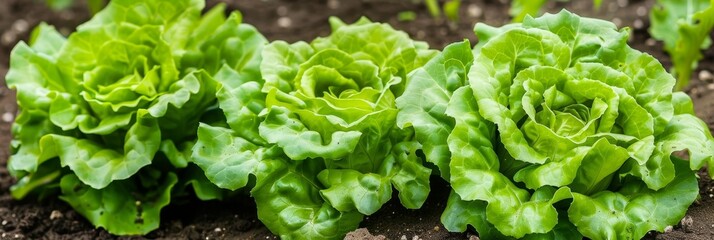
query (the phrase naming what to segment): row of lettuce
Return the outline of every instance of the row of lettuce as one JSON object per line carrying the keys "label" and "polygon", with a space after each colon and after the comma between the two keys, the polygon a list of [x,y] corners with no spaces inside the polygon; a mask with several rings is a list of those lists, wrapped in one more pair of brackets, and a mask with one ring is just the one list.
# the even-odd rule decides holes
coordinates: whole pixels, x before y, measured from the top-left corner
{"label": "row of lettuce", "polygon": [[[628,32],[602,20],[582,18],[566,11],[500,27],[477,24],[475,30],[480,40],[474,48],[468,41],[454,43],[439,52],[386,25],[362,19],[351,25],[331,18],[332,34],[307,42],[268,41],[253,27],[244,23],[236,11],[225,17],[223,5],[202,14],[203,0],[116,0],[66,38],[46,24],[38,26],[28,44],[20,43],[13,50],[6,84],[16,90],[20,112],[12,129],[14,138],[8,168],[19,181],[11,188],[14,198],[59,196],[96,226],[118,235],[145,234],[159,227],[161,209],[180,198],[195,196],[202,200],[230,200],[234,195],[249,194],[255,199],[259,219],[274,233],[285,239],[335,239],[358,227],[364,216],[377,212],[397,190],[400,203],[410,209],[420,208],[430,193],[430,176],[438,175],[453,187],[441,220],[449,231],[465,231],[470,224],[483,239],[525,238],[530,239],[638,239],[651,230],[661,231],[679,221],[699,193],[694,171],[714,163],[714,141],[706,124],[694,116],[692,102],[683,92],[672,92],[675,81],[655,58],[627,46]],[[688,161],[673,156],[674,152],[688,150]]]}

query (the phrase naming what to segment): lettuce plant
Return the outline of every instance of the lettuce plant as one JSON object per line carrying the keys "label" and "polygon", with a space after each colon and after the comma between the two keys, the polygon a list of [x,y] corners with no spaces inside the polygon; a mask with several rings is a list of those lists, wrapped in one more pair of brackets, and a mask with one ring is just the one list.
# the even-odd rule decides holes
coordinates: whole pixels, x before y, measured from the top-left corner
{"label": "lettuce plant", "polygon": [[[517,23],[522,22],[526,16],[530,16],[535,17],[541,15],[543,6],[546,4],[547,0],[512,0],[509,12],[512,18],[512,22]],[[602,0],[593,0],[593,4],[595,8],[599,9],[602,3]],[[562,2],[567,2],[570,0],[556,0]]]}
{"label": "lettuce plant", "polygon": [[116,0],[66,38],[49,26],[41,24],[34,32],[29,45],[20,42],[11,54],[11,68],[6,77],[8,86],[17,90],[17,98],[20,112],[11,130],[14,136],[12,153],[7,169],[20,180],[12,189],[13,196],[20,199],[30,194],[44,195],[61,190],[60,197],[96,226],[105,228],[112,234],[144,234],[158,227],[160,209],[169,204],[173,192],[180,192],[178,185],[192,185],[201,198],[220,198],[218,190],[208,183],[204,176],[193,174],[182,175],[188,164],[187,155],[196,139],[199,120],[215,118],[210,115],[223,116],[215,110],[217,83],[213,78],[220,68],[227,68],[245,75],[256,75],[260,48],[266,41],[253,27],[241,24],[241,16],[235,12],[226,19],[222,5],[201,16],[203,0],[162,0],[142,1]]}
{"label": "lettuce plant", "polygon": [[217,78],[222,85],[218,92],[218,100],[227,120],[227,126],[203,124],[198,129],[199,142],[194,146],[193,161],[202,168],[213,183],[227,189],[252,188],[251,194],[256,200],[259,218],[271,231],[285,239],[335,239],[356,228],[364,215],[372,214],[391,198],[393,186],[399,191],[399,197],[403,205],[409,208],[419,208],[428,196],[430,169],[424,166],[416,152],[418,145],[413,139],[411,129],[401,130],[395,127],[397,111],[394,100],[403,93],[407,74],[412,70],[422,65],[436,53],[424,43],[411,40],[406,33],[392,29],[389,25],[370,22],[363,18],[350,26],[332,17],[332,35],[309,42],[298,42],[291,44],[281,41],[272,42],[262,51],[261,78],[250,79],[233,77],[235,72],[220,70]]}
{"label": "lettuce plant", "polygon": [[[619,30],[610,22],[580,17],[566,11],[537,18],[526,17],[522,24],[512,24],[497,28],[477,23],[475,30],[481,42],[472,50],[467,42],[451,44],[439,55],[411,74],[404,94],[396,100],[399,108],[398,126],[412,127],[428,161],[434,162],[453,188],[441,220],[449,231],[464,231],[471,224],[484,239],[524,238],[529,239],[638,239],[651,230],[663,231],[666,226],[676,224],[698,195],[697,179],[691,169],[698,169],[714,161],[714,141],[706,125],[693,115],[692,101],[684,93],[671,91],[675,81],[655,58],[627,46],[628,30]],[[689,150],[689,162],[672,156],[673,151]]]}
{"label": "lettuce plant", "polygon": [[664,47],[667,52],[671,56],[673,65],[672,72],[678,80],[674,90],[681,90],[687,87],[693,71],[697,66],[699,61],[703,57],[701,50],[709,48],[711,44],[710,34],[714,28],[714,0],[706,0],[676,1],[670,0],[658,0],[656,5],[651,9],[650,18],[651,25],[649,29],[650,34],[655,38],[664,42]]}

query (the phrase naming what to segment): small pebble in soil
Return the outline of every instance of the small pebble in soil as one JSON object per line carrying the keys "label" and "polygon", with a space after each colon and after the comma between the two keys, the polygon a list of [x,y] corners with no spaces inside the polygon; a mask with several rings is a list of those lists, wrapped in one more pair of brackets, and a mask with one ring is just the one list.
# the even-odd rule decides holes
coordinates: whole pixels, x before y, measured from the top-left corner
{"label": "small pebble in soil", "polygon": [[28,31],[30,26],[28,22],[26,20],[22,19],[18,19],[13,23],[12,28],[16,31],[21,33],[24,32]]}
{"label": "small pebble in soil", "polygon": [[56,210],[53,210],[50,215],[50,220],[52,220],[59,219],[63,217],[63,215],[60,211]]}
{"label": "small pebble in soil", "polygon": [[617,0],[617,5],[621,8],[627,7],[629,5],[629,1],[627,0]]}
{"label": "small pebble in soil", "polygon": [[469,235],[469,240],[480,240],[480,238],[479,237],[475,235],[471,235],[470,237]]}
{"label": "small pebble in soil", "polygon": [[647,8],[644,6],[639,6],[636,11],[637,16],[642,17],[646,16],[647,14]]}
{"label": "small pebble in soil", "polygon": [[636,29],[642,29],[644,26],[644,22],[640,19],[635,19],[633,23],[633,27]]}
{"label": "small pebble in soil", "polygon": [[714,83],[711,83],[707,85],[707,89],[710,90],[714,90]]}
{"label": "small pebble in soil", "polygon": [[14,114],[10,113],[11,112],[7,112],[2,114],[2,117],[1,117],[4,122],[8,122],[8,123],[13,121],[14,119]]}
{"label": "small pebble in soil", "polygon": [[402,235],[400,239],[401,240],[408,240],[406,235]]}
{"label": "small pebble in soil", "polygon": [[440,227],[439,226],[435,226],[433,229],[433,230],[438,232],[439,230],[440,232]]}
{"label": "small pebble in soil", "polygon": [[683,230],[685,231],[683,232],[691,232],[691,228],[693,225],[694,220],[693,219],[691,216],[686,216],[680,221]]}
{"label": "small pebble in soil", "polygon": [[278,26],[280,27],[287,28],[291,26],[292,24],[292,20],[290,18],[286,17],[280,17],[277,21]]}
{"label": "small pebble in soil", "polygon": [[328,8],[332,9],[336,9],[340,7],[339,6],[340,4],[338,0],[328,0],[327,3]]}
{"label": "small pebble in soil", "polygon": [[220,228],[216,228],[215,227],[214,232],[220,232],[223,230]]}
{"label": "small pebble in soil", "polygon": [[15,33],[11,31],[5,31],[0,38],[0,42],[4,45],[8,46],[13,44],[15,42],[16,38],[17,37]]}
{"label": "small pebble in soil", "polygon": [[703,70],[699,72],[698,76],[701,81],[714,82],[714,76],[710,71],[706,70]]}
{"label": "small pebble in soil", "polygon": [[4,220],[0,223],[4,226],[5,225],[7,225],[8,221],[7,220]]}
{"label": "small pebble in soil", "polygon": [[468,16],[476,18],[482,17],[483,11],[477,4],[469,4],[467,8],[467,12]]}
{"label": "small pebble in soil", "polygon": [[645,42],[646,45],[651,47],[656,45],[656,40],[651,38],[648,38]]}

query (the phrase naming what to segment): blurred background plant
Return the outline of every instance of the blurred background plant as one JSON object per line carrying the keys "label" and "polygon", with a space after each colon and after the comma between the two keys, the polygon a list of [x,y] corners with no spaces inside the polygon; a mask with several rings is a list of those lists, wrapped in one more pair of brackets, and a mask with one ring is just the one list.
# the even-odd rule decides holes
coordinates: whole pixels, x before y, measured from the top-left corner
{"label": "blurred background plant", "polygon": [[[49,7],[55,10],[63,10],[68,8],[77,0],[43,0]],[[95,14],[105,7],[108,2],[108,0],[87,0],[87,6],[91,14],[93,15]]]}
{"label": "blurred background plant", "polygon": [[650,26],[649,31],[652,37],[660,41],[664,41],[664,49],[671,57],[673,66],[670,70],[677,80],[674,90],[682,90],[688,86],[693,72],[702,58],[702,51],[711,47],[711,40],[710,35],[714,26],[714,0],[657,0],[650,12]]}
{"label": "blurred background plant", "polygon": [[[444,16],[448,22],[449,27],[453,30],[457,27],[456,23],[459,21],[460,17],[459,12],[461,5],[461,0],[447,0],[442,3],[438,0],[423,0],[423,2],[432,18],[437,21],[442,21]],[[411,11],[405,11],[398,14],[398,19],[401,21],[413,21],[417,17],[415,13]],[[413,0],[413,3],[418,3],[422,2],[422,0]]]}
{"label": "blurred background plant", "polygon": [[[545,4],[549,0],[511,0],[511,7],[508,13],[513,17],[512,22],[522,22],[525,16],[529,15],[533,17],[541,16],[542,12],[541,10]],[[593,4],[598,10],[603,0],[593,0]],[[553,0],[556,1],[563,2],[567,2],[570,0]]]}

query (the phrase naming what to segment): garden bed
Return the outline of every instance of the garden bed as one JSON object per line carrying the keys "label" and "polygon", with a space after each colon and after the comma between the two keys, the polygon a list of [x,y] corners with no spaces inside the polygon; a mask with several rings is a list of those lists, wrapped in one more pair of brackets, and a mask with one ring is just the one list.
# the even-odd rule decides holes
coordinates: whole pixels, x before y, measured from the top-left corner
{"label": "garden bed", "polygon": [[[270,40],[280,39],[290,42],[311,39],[329,34],[328,16],[337,16],[349,23],[364,15],[375,21],[384,22],[409,33],[414,39],[428,42],[431,47],[440,49],[446,44],[466,38],[476,42],[472,29],[475,22],[484,22],[493,25],[501,25],[508,22],[508,4],[500,1],[463,1],[459,22],[455,24],[431,18],[423,4],[413,4],[409,1],[379,0],[345,1],[334,0],[308,1],[267,0],[263,1],[225,1],[229,10],[237,9],[241,11],[245,22],[254,25]],[[113,237],[105,231],[94,227],[62,201],[49,198],[40,203],[29,201],[16,201],[10,196],[9,188],[14,182],[5,168],[10,140],[10,125],[17,109],[14,93],[6,88],[4,82],[10,51],[18,40],[27,39],[29,32],[39,22],[44,21],[56,26],[62,33],[69,33],[79,24],[87,20],[89,16],[81,1],[70,9],[54,12],[36,1],[20,0],[3,0],[0,4],[0,76],[3,76],[0,91],[0,199],[0,239],[107,239]],[[181,205],[176,204],[162,210],[162,226],[145,237],[149,238],[214,239],[276,239],[257,218],[255,204],[251,198],[245,196],[224,202],[193,200]],[[473,230],[466,233],[448,233],[438,220],[448,198],[448,185],[437,177],[432,177],[432,193],[421,210],[407,210],[399,204],[396,196],[374,215],[366,217],[361,225],[375,236],[382,235],[390,239],[468,239],[474,234]],[[633,29],[630,44],[635,48],[649,53],[657,58],[668,68],[671,64],[660,43],[652,40],[646,30],[648,26],[647,11],[654,1],[605,0],[601,10],[595,11],[590,1],[579,0],[572,3],[551,3],[548,7],[550,13],[565,8],[582,16],[597,17],[615,22],[621,27],[629,26]],[[658,239],[714,239],[714,182],[701,173],[700,186],[701,199],[695,202],[689,210],[682,224],[673,227],[671,232],[663,234],[652,233],[645,238]],[[714,129],[714,78],[708,78],[707,74],[698,74],[702,70],[711,73],[714,69],[714,50],[709,49],[695,73],[692,85],[687,91],[693,99],[697,115],[709,124],[710,129]],[[398,14],[404,11],[416,12],[416,19],[409,21],[398,21]],[[364,229],[347,235],[359,239],[367,234]],[[209,1],[208,5],[215,5],[218,1]],[[120,239],[142,239],[137,237]]]}

